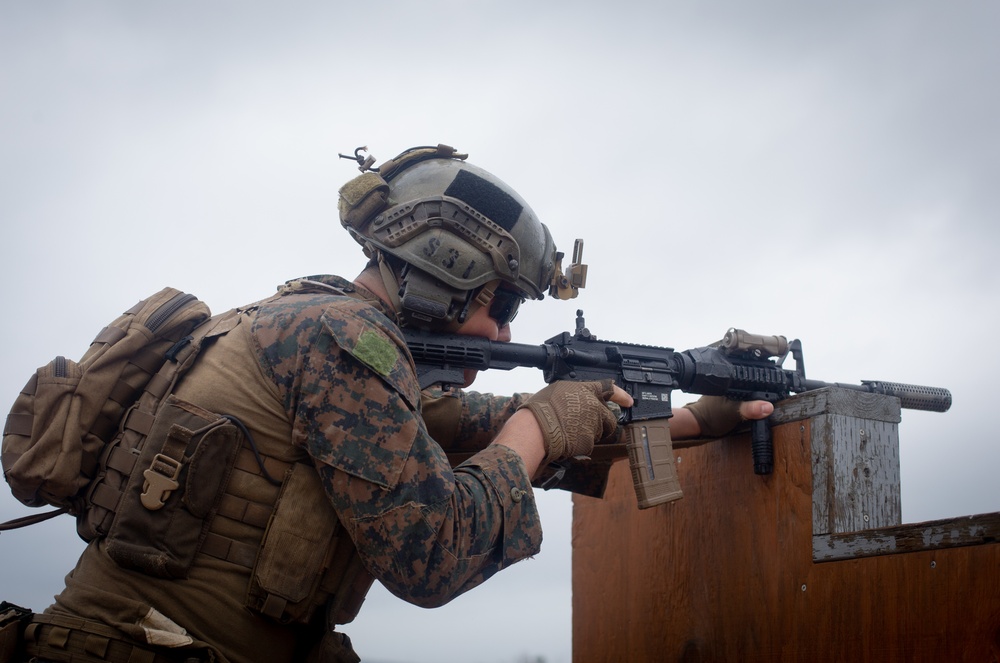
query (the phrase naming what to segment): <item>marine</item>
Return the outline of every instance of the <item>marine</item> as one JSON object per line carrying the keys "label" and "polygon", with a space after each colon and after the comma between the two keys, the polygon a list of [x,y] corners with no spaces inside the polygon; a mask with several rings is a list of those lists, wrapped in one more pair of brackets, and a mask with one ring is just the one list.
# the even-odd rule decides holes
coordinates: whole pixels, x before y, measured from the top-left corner
{"label": "marine", "polygon": [[[403,600],[425,607],[438,607],[541,549],[542,531],[531,482],[550,462],[589,455],[595,444],[617,435],[617,419],[609,403],[628,407],[632,398],[611,382],[555,382],[533,395],[493,396],[462,390],[420,390],[401,328],[412,327],[510,341],[510,323],[523,302],[556,295],[558,254],[549,230],[513,189],[447,145],[410,148],[375,168],[373,159],[359,159],[361,174],[340,189],[340,223],[363,248],[369,264],[353,281],[335,275],[312,275],[285,282],[276,293],[209,320],[198,357],[159,407],[108,532],[90,542],[51,607],[25,620],[17,661],[294,661],[345,662],[361,660],[341,628],[356,616],[375,578]],[[677,436],[694,435],[709,424],[731,427],[745,416],[765,416],[754,405],[703,404],[676,414]]]}

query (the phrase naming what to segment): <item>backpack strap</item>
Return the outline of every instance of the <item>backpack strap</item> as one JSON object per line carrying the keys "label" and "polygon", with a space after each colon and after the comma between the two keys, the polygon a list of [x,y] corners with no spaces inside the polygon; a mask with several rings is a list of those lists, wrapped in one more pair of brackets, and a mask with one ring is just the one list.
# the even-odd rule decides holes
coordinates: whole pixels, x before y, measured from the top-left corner
{"label": "backpack strap", "polygon": [[69,507],[63,507],[42,513],[34,514],[9,520],[0,524],[0,532],[12,530],[36,524],[69,512]]}

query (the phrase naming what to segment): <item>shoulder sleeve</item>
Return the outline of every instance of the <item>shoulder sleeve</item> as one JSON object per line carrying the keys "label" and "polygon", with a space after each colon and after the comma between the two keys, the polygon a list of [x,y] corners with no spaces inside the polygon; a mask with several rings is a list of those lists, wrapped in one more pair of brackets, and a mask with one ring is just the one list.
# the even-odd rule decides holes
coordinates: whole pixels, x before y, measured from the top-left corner
{"label": "shoulder sleeve", "polygon": [[350,298],[311,294],[295,294],[275,299],[259,309],[253,318],[252,339],[262,369],[275,383],[292,427],[292,443],[303,448],[315,459],[383,487],[393,486],[408,456],[418,428],[419,389],[410,356],[394,325],[373,307]]}
{"label": "shoulder sleeve", "polygon": [[395,486],[404,465],[410,455],[413,442],[419,433],[419,387],[409,355],[399,336],[379,319],[381,315],[361,302],[345,301],[329,306],[320,317],[321,331],[313,361],[324,364],[314,384],[302,384],[297,426],[311,431],[307,436],[309,451],[315,458],[357,477],[387,488]]}
{"label": "shoulder sleeve", "polygon": [[413,365],[404,341],[394,332],[378,321],[380,314],[373,313],[370,308],[358,302],[349,302],[341,305],[329,307],[322,315],[322,325],[335,344],[355,360],[369,369],[404,399],[409,407],[417,409],[420,398],[420,392]]}

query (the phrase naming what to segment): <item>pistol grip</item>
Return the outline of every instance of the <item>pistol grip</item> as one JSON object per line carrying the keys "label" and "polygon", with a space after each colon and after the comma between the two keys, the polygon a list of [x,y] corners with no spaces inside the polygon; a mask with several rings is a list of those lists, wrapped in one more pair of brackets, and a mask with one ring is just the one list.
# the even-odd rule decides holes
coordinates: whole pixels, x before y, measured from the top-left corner
{"label": "pistol grip", "polygon": [[668,419],[656,419],[630,423],[625,426],[626,442],[633,482],[639,508],[644,509],[681,498],[682,493],[676,471],[669,428]]}

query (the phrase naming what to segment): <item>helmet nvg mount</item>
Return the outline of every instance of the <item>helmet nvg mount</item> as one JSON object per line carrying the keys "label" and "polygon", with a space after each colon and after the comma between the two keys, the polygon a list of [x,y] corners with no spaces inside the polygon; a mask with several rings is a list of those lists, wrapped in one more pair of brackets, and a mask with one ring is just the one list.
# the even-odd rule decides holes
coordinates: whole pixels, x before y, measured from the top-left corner
{"label": "helmet nvg mount", "polygon": [[362,174],[340,188],[340,221],[369,257],[378,261],[383,279],[402,325],[434,330],[454,330],[479,306],[488,306],[500,289],[522,299],[542,299],[546,293],[559,299],[573,299],[586,284],[586,265],[582,264],[582,240],[575,241],[572,265],[563,273],[561,262],[564,255],[556,250],[550,231],[512,188],[488,172],[465,161],[467,156],[446,145],[412,148],[376,167],[365,146],[355,150],[354,156],[339,155],[357,161]]}

